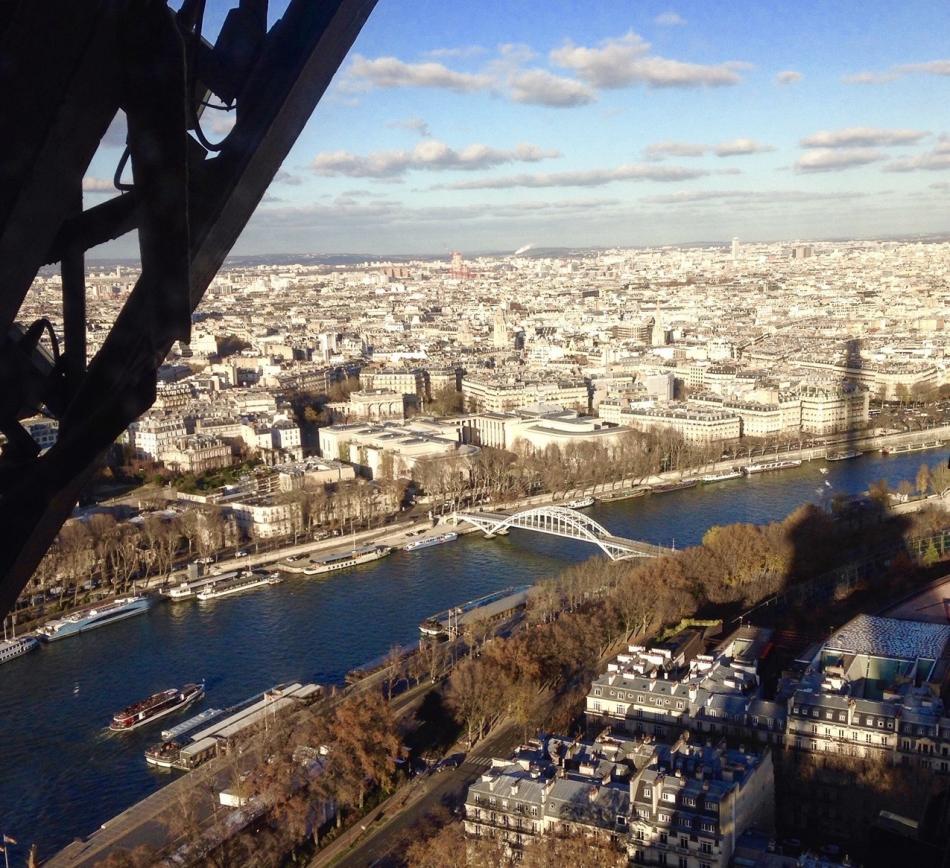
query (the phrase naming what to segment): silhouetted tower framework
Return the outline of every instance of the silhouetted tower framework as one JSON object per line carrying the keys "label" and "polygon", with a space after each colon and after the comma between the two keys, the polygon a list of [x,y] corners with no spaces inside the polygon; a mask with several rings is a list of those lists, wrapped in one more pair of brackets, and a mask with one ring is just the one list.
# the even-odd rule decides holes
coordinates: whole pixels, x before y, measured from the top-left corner
{"label": "silhouetted tower framework", "polygon": [[[290,0],[282,17],[267,30],[267,0],[241,0],[229,11],[214,45],[201,35],[206,0],[183,0],[177,13],[159,0],[48,0],[0,4],[0,117],[4,130],[0,154],[0,429],[7,438],[0,462],[0,615],[8,612],[72,509],[98,461],[125,428],[154,402],[158,368],[175,340],[188,341],[192,313],[280,167],[374,7],[377,0]],[[99,352],[87,363],[84,251],[132,231],[138,234],[142,272]],[[115,174],[116,197],[84,210],[81,183],[94,154],[119,109],[127,119],[127,148]],[[57,335],[48,321],[17,323],[19,309],[39,268],[54,262],[62,267],[63,335]],[[41,409],[60,420],[58,442],[42,455],[18,421]],[[232,112],[237,121],[222,142],[208,141],[199,121],[204,109]]]}

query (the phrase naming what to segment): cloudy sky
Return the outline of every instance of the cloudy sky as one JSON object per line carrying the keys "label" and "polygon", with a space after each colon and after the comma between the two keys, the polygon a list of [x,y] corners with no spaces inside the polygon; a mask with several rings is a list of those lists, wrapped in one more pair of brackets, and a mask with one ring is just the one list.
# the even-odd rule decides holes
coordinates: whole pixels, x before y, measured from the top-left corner
{"label": "cloudy sky", "polygon": [[[615,0],[381,0],[235,251],[239,253],[296,252],[431,253],[514,249],[528,243],[538,246],[646,245],[724,239],[792,239],[950,231],[950,3],[888,0],[765,2],[638,2]],[[119,154],[118,144],[105,145],[87,177],[87,205],[101,199]],[[232,4],[227,0],[208,0],[212,28]],[[209,114],[206,125],[211,139],[227,125]],[[287,4],[272,0],[273,14]]]}

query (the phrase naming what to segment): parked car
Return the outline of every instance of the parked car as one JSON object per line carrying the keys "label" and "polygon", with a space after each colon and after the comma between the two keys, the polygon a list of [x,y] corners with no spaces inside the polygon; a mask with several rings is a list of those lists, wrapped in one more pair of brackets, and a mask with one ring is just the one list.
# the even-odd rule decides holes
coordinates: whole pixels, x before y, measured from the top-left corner
{"label": "parked car", "polygon": [[247,557],[249,554],[248,550],[240,549],[235,552],[234,556],[237,558]]}

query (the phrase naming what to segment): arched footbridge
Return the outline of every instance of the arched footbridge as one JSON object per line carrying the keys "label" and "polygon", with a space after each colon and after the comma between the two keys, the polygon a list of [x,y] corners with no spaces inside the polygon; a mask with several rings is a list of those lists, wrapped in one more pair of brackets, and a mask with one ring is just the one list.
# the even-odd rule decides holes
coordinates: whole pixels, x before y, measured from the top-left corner
{"label": "arched footbridge", "polygon": [[487,512],[456,512],[453,516],[456,523],[468,523],[477,527],[488,537],[505,532],[509,527],[587,542],[596,545],[612,560],[618,560],[642,557],[656,557],[669,553],[669,549],[646,542],[615,536],[593,519],[574,509],[558,506],[544,506],[510,514]]}

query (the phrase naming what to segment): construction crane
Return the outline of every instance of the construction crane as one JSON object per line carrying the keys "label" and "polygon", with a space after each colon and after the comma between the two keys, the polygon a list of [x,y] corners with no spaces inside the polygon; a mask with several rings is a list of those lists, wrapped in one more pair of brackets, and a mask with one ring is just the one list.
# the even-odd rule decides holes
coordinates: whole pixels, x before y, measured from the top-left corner
{"label": "construction crane", "polygon": [[[0,615],[9,611],[72,509],[102,456],[123,430],[155,401],[157,370],[175,341],[189,339],[191,315],[257,206],[374,7],[376,0],[291,0],[280,19],[267,29],[267,0],[240,0],[230,9],[213,45],[202,35],[206,0],[184,0],[176,12],[162,0],[0,0],[0,362],[0,430],[7,440],[0,455]],[[87,360],[84,260],[86,250],[137,231],[142,272],[98,353]],[[81,182],[104,135],[120,109],[128,120],[127,148],[115,174],[116,196],[84,211]],[[63,334],[56,334],[48,320],[18,323],[17,314],[39,269],[56,262],[62,273]],[[58,441],[42,454],[18,421],[42,409],[60,421]],[[201,129],[201,112],[210,106],[235,113],[235,124],[222,142],[210,142]]]}

